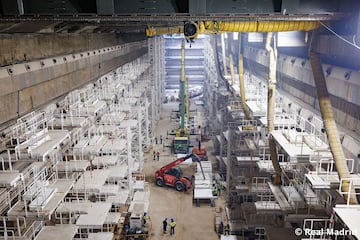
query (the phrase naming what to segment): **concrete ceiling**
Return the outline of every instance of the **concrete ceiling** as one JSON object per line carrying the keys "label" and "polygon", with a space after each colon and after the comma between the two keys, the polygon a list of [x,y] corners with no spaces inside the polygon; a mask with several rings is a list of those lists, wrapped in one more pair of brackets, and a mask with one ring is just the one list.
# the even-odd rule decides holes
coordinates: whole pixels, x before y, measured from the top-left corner
{"label": "concrete ceiling", "polygon": [[218,20],[234,21],[239,20],[273,20],[277,21],[300,20],[337,20],[348,17],[353,12],[357,13],[359,2],[355,0],[253,0],[146,0],[19,0],[0,0],[0,33],[58,32],[74,33],[87,32],[114,32],[118,33],[135,32],[144,32],[145,27],[167,27],[183,25],[185,21]]}

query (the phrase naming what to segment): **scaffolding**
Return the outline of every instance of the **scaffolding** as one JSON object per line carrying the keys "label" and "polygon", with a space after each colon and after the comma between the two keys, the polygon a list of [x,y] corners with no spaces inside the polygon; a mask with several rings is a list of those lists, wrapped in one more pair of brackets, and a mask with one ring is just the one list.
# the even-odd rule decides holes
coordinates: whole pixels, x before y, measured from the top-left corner
{"label": "scaffolding", "polygon": [[[355,159],[346,159],[345,163],[352,178],[341,180],[338,175],[330,149],[329,144],[322,120],[316,112],[312,112],[291,99],[279,89],[275,96],[274,127],[272,135],[275,142],[277,157],[281,170],[280,185],[273,184],[274,169],[268,144],[267,123],[267,81],[254,72],[244,71],[245,83],[246,103],[251,113],[251,119],[247,120],[243,111],[237,85],[232,83],[230,76],[221,76],[222,68],[214,69],[220,71],[217,81],[212,81],[210,74],[215,75],[214,71],[211,67],[210,60],[208,70],[209,78],[204,89],[204,95],[209,103],[204,106],[210,117],[209,125],[211,129],[221,179],[226,187],[226,200],[228,217],[230,222],[232,233],[239,235],[255,236],[265,238],[268,232],[272,234],[279,226],[294,233],[294,227],[302,227],[304,219],[328,219],[329,215],[336,204],[345,203],[342,195],[348,195],[354,193],[338,191],[340,185],[353,184],[357,185],[356,181],[352,179],[357,177]],[[226,47],[218,41],[217,46],[219,54],[224,48],[223,58],[217,56],[218,66],[222,67],[229,63],[224,54]],[[229,71],[224,68],[223,73]],[[212,57],[211,52],[206,54]]]}
{"label": "scaffolding", "polygon": [[[0,155],[1,174],[0,183],[2,188],[0,195],[2,221],[0,232],[0,239],[48,239],[52,232],[68,231],[60,239],[94,239],[100,237],[104,239],[113,238],[113,231],[123,223],[121,213],[127,210],[136,193],[148,190],[144,177],[140,179],[144,158],[143,151],[151,144],[151,135],[154,124],[152,117],[152,103],[156,100],[149,93],[156,91],[150,83],[151,78],[146,75],[152,67],[147,59],[143,58],[126,64],[102,77],[95,82],[70,93],[57,103],[53,104],[38,112],[33,112],[19,119],[11,128],[8,149]],[[49,222],[49,218],[56,225],[43,227]],[[159,112],[160,106],[154,109]]]}

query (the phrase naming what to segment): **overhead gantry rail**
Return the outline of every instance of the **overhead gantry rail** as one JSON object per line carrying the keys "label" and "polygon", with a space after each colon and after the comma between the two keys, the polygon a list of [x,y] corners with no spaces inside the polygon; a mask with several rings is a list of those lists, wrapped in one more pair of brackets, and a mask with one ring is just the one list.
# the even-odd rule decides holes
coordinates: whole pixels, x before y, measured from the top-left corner
{"label": "overhead gantry rail", "polygon": [[339,20],[348,17],[348,13],[334,12],[336,13],[296,14],[284,14],[278,13],[264,14],[258,13],[254,14],[250,13],[236,13],[226,14],[222,13],[200,14],[176,13],[137,13],[104,15],[75,13],[71,14],[63,14],[59,13],[53,14],[11,15],[4,15],[0,16],[0,33],[25,32],[36,32],[45,29],[55,32],[60,32],[66,29],[68,33],[81,31],[92,32],[115,32],[122,33],[126,32],[143,33],[145,28],[150,31],[146,36],[151,36],[168,33],[184,33],[184,23],[196,22],[199,26],[203,23],[206,31],[214,32],[223,31],[240,31],[238,30],[232,30],[233,22],[250,24],[252,31],[262,31],[267,28],[266,32],[271,31],[281,31],[275,29],[268,29],[269,24],[273,26],[278,25],[284,27],[303,22],[318,25],[318,21],[322,21]]}
{"label": "overhead gantry rail", "polygon": [[222,13],[200,14],[176,13],[155,13],[151,14],[147,13],[111,14],[113,15],[89,14],[80,13],[68,14],[63,14],[59,13],[55,14],[36,14],[12,15],[4,15],[0,17],[0,22],[11,22],[16,21],[20,22],[25,21],[62,21],[79,22],[77,23],[86,22],[88,23],[93,22],[139,22],[149,22],[147,23],[156,22],[171,23],[175,22],[198,21],[211,21],[215,20],[220,21],[241,21],[239,20],[249,21],[316,21],[338,20],[349,15],[348,13],[337,12],[335,13],[325,13],[307,14],[303,13],[299,14],[291,14],[291,15],[279,13],[274,13],[270,14],[266,13]]}

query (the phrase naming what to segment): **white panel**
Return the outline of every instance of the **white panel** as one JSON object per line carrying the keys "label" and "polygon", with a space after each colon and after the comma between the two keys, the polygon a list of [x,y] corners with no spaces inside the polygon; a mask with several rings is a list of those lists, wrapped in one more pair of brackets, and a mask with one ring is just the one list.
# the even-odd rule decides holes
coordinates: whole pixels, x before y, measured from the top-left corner
{"label": "white panel", "polygon": [[293,31],[291,32],[279,32],[278,35],[278,47],[301,47],[306,46],[305,39],[305,32]]}
{"label": "white panel", "polygon": [[248,33],[248,42],[263,42],[263,35],[264,34],[255,32],[253,33]]}

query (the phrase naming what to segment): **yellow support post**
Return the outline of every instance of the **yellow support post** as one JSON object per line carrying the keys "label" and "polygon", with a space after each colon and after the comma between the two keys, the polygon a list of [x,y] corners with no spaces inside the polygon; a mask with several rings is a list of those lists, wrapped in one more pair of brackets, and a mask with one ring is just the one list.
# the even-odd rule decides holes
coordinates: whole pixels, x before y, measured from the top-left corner
{"label": "yellow support post", "polygon": [[271,43],[273,36],[273,32],[268,32],[267,36],[265,48],[269,53],[269,71],[268,94],[268,109],[267,118],[268,126],[269,140],[268,138],[269,143],[270,153],[272,162],[275,172],[274,180],[273,183],[278,186],[281,182],[281,175],[282,171],[279,163],[277,154],[275,141],[271,134],[274,129],[274,112],[275,108],[276,80],[276,68],[277,56],[276,41],[274,41],[274,48],[271,47]]}
{"label": "yellow support post", "polygon": [[221,40],[222,54],[223,64],[224,72],[224,76],[228,75],[227,68],[226,58],[225,51],[226,46],[225,43],[224,38],[224,34],[221,34]]}
{"label": "yellow support post", "polygon": [[187,122],[189,123],[190,116],[189,101],[189,80],[187,76],[186,78],[186,110]]}
{"label": "yellow support post", "polygon": [[[333,114],[332,107],[322,66],[320,59],[316,53],[312,50],[312,45],[313,37],[312,39],[309,53],[311,65],[319,103],[320,111],[322,116],[324,128],[328,138],[329,146],[331,150],[337,171],[340,179],[343,178],[351,178],[345,158],[345,156],[340,140]],[[350,181],[344,181],[341,187],[342,191],[349,194],[344,194],[346,199],[349,204],[358,204],[355,189],[350,187]]]}
{"label": "yellow support post", "polygon": [[235,84],[235,76],[233,63],[233,59],[232,54],[230,54],[229,59],[230,68],[231,78],[231,83],[233,90],[234,88],[233,96],[236,97]]}
{"label": "yellow support post", "polygon": [[239,33],[238,36],[239,45],[238,46],[238,65],[239,81],[240,91],[242,106],[243,107],[246,119],[250,120],[251,119],[251,115],[247,106],[246,101],[245,93],[244,78],[243,55],[242,57],[241,50],[241,33]]}

